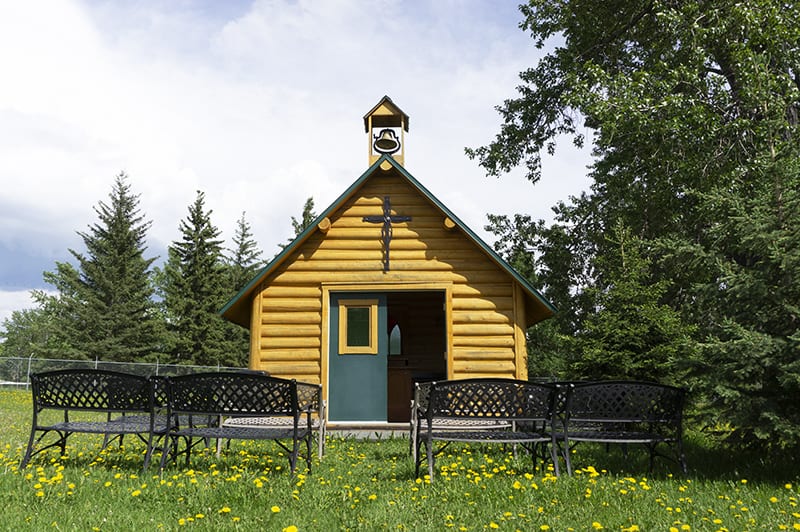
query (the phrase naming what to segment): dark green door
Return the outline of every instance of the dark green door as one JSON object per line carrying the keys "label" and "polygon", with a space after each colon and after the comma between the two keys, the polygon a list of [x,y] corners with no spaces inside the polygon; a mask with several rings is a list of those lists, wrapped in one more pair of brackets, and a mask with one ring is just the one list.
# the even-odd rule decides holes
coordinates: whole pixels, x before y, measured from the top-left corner
{"label": "dark green door", "polygon": [[330,421],[360,421],[379,422],[386,421],[387,411],[387,362],[388,344],[386,300],[385,294],[373,293],[335,293],[331,295],[330,310],[329,383],[328,405]]}

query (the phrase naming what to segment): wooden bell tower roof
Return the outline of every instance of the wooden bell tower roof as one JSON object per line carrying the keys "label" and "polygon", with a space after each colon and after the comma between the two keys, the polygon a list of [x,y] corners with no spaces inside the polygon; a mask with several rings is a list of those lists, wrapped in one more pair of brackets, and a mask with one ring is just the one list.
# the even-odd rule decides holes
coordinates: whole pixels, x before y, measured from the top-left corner
{"label": "wooden bell tower roof", "polygon": [[[384,96],[364,117],[364,125],[368,138],[368,149],[369,157],[368,164],[371,165],[383,155],[389,155],[400,164],[404,166],[405,136],[409,128],[409,116],[398,107],[388,96]],[[395,139],[398,144],[397,149],[390,151],[380,150],[375,146],[383,133]],[[383,169],[388,171],[388,166]]]}

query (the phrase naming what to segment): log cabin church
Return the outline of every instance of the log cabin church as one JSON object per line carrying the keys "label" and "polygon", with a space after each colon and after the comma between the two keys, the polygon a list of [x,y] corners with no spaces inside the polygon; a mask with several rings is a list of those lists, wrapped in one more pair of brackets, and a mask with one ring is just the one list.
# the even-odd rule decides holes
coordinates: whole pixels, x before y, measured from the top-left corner
{"label": "log cabin church", "polygon": [[553,315],[555,309],[532,285],[511,267],[404,168],[405,137],[410,118],[386,96],[363,117],[368,140],[369,168],[253,279],[220,311],[225,318],[250,330],[250,369],[267,371],[275,376],[322,384],[329,424],[408,422],[414,381],[479,377],[527,378],[526,328]]}

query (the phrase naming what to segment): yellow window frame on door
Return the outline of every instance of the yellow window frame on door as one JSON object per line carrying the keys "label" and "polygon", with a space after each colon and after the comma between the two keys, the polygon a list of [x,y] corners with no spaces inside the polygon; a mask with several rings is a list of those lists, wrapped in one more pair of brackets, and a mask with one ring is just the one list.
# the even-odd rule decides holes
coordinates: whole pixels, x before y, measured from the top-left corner
{"label": "yellow window frame on door", "polygon": [[[361,354],[378,355],[378,309],[379,301],[375,299],[340,299],[339,304],[339,355]],[[351,317],[362,325],[365,317],[368,321],[366,328],[367,333],[365,336],[356,334],[361,331],[355,331],[355,323],[351,321]]]}

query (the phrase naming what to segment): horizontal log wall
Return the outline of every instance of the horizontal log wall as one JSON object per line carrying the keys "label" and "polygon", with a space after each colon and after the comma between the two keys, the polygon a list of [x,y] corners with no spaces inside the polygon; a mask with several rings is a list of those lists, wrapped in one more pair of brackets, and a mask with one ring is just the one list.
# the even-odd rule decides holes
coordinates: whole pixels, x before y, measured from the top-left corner
{"label": "horizontal log wall", "polygon": [[[405,283],[452,283],[452,336],[449,357],[449,371],[452,378],[484,376],[518,377],[516,354],[520,347],[515,322],[523,319],[515,314],[514,281],[459,229],[447,230],[443,213],[401,177],[389,175],[373,175],[338,211],[329,217],[331,224],[327,232],[315,231],[265,282],[265,286],[257,296],[261,317],[253,322],[258,328],[253,367],[266,370],[277,376],[318,383],[323,379],[320,355],[322,351],[322,283],[355,283],[395,284],[400,288]],[[394,224],[390,252],[390,272],[383,272],[381,224],[363,222],[363,216],[381,216],[384,196],[390,196],[393,214],[413,217],[410,222]]]}

